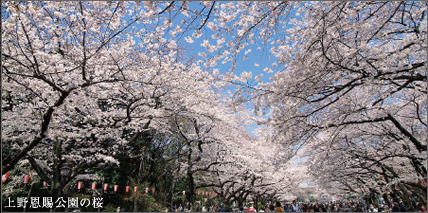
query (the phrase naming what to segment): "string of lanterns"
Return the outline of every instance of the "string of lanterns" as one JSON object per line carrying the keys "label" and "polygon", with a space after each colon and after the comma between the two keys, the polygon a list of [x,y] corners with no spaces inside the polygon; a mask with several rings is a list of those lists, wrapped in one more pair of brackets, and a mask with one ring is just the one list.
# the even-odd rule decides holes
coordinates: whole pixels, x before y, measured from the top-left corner
{"label": "string of lanterns", "polygon": [[[199,196],[208,196],[213,197],[218,195],[218,194],[214,192],[202,191],[198,191],[195,193]],[[31,175],[24,175],[23,178],[23,183],[26,184],[28,183],[31,177]],[[6,175],[2,175],[2,183],[3,185],[6,181],[9,175],[9,173],[4,174]],[[84,182],[80,181],[78,182],[77,183],[77,188],[80,192],[83,186],[83,183]],[[109,184],[108,183],[104,183],[102,187],[103,191],[107,191],[108,189]],[[92,182],[91,187],[92,190],[96,190],[97,182]],[[113,190],[115,194],[118,191],[119,185],[113,185]],[[43,181],[42,186],[47,188],[48,184],[48,183],[44,181]],[[130,186],[125,186],[125,192],[128,193],[130,188]],[[138,188],[137,186],[134,186],[133,189],[134,192],[137,192]],[[145,188],[145,193],[148,194],[149,192],[149,188]],[[155,193],[155,188],[152,188],[152,195],[156,194]],[[183,196],[185,196],[186,192],[184,189],[182,192]],[[227,197],[231,196],[227,193]]]}
{"label": "string of lanterns", "polygon": [[[31,177],[31,175],[24,175],[23,178],[23,183],[25,184],[29,183],[29,181]],[[6,182],[9,175],[9,173],[5,173],[7,174],[2,175],[2,184],[4,184]],[[83,181],[79,181],[78,183],[77,181],[77,189],[80,191],[82,189],[83,185]],[[108,190],[109,183],[104,183],[102,187],[103,190],[106,191]],[[94,190],[96,189],[97,183],[98,182],[92,182],[91,185],[91,189]],[[119,185],[113,185],[113,190],[115,194],[118,191]],[[45,181],[44,182],[43,180],[42,185],[45,189],[48,185],[49,184]],[[130,188],[130,186],[126,186],[125,189],[126,193],[128,193]],[[134,186],[134,188],[133,186],[134,192],[137,192],[138,187]],[[145,191],[146,194],[148,194],[149,190],[149,188],[146,188]],[[155,192],[155,188],[152,188],[152,194],[156,193]]]}

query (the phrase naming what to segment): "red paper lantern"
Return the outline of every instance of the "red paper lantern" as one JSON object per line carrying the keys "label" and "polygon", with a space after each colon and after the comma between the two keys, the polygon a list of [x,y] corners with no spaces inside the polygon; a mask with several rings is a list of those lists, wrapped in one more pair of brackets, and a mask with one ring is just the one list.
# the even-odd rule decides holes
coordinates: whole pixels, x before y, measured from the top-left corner
{"label": "red paper lantern", "polygon": [[108,184],[103,184],[103,188],[105,192],[106,191],[108,187]]}
{"label": "red paper lantern", "polygon": [[82,187],[83,183],[84,182],[78,182],[77,187],[79,191]]}
{"label": "red paper lantern", "polygon": [[93,182],[91,186],[92,190],[95,190],[97,183],[95,182]]}
{"label": "red paper lantern", "polygon": [[126,187],[126,193],[128,193],[129,192],[129,188],[131,187],[127,186]]}
{"label": "red paper lantern", "polygon": [[118,189],[118,185],[114,185],[114,193],[116,193]]}
{"label": "red paper lantern", "polygon": [[9,173],[4,174],[6,175],[2,175],[2,184],[6,181],[8,176],[9,176]]}
{"label": "red paper lantern", "polygon": [[24,175],[24,180],[22,181],[26,184],[29,182],[30,176],[31,175]]}

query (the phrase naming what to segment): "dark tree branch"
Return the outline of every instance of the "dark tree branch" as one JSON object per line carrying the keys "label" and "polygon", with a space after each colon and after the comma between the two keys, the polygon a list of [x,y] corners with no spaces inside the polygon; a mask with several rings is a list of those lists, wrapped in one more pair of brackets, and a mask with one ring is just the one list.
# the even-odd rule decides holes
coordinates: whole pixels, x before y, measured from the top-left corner
{"label": "dark tree branch", "polygon": [[205,19],[204,20],[204,21],[200,27],[199,26],[198,30],[201,30],[205,25],[210,17],[210,15],[214,7],[216,2],[214,1],[210,8],[210,9]]}
{"label": "dark tree branch", "polygon": [[166,8],[165,7],[163,11],[162,9],[162,11],[158,13],[160,15],[165,12],[175,4],[175,1],[172,1]]}
{"label": "dark tree branch", "polygon": [[418,141],[415,137],[402,126],[391,114],[388,114],[388,120],[391,120],[393,123],[400,131],[402,133],[409,138],[419,151],[419,152],[426,151],[427,151],[427,147],[426,145],[422,145],[422,143]]}

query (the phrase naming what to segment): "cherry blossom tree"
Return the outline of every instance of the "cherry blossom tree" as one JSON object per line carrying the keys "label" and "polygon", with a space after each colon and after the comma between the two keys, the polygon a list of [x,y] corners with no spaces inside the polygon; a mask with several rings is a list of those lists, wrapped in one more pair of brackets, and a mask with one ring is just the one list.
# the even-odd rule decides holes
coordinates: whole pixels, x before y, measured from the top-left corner
{"label": "cherry blossom tree", "polygon": [[400,195],[405,195],[409,191],[416,193],[421,189],[427,187],[410,182],[426,179],[426,90],[427,86],[426,63],[426,2],[312,2],[301,6],[297,13],[302,12],[302,17],[292,18],[291,23],[296,26],[289,29],[286,38],[275,45],[271,50],[277,57],[278,62],[284,65],[284,71],[276,73],[271,83],[264,84],[259,87],[261,95],[257,97],[256,106],[268,108],[269,117],[261,120],[284,145],[304,147],[311,174],[320,179],[322,184],[334,180],[340,187],[360,196],[372,193],[386,193],[386,189],[395,183],[403,184]]}
{"label": "cherry blossom tree", "polygon": [[[37,146],[44,143],[51,143],[69,137],[82,139],[91,136],[90,132],[75,131],[71,129],[85,124],[90,116],[84,111],[95,110],[100,110],[96,100],[91,99],[91,95],[85,90],[91,86],[111,82],[120,82],[119,78],[115,77],[121,69],[120,65],[114,62],[116,57],[125,57],[128,53],[124,50],[130,47],[131,40],[119,41],[118,35],[129,26],[120,24],[118,18],[126,13],[120,4],[100,5],[95,5],[83,2],[66,4],[50,3],[23,3],[3,2],[9,15],[4,21],[3,28],[2,63],[4,108],[4,123],[5,131],[3,135],[5,147],[11,146],[11,151],[2,165],[5,171],[13,168],[15,164]],[[105,54],[113,47],[119,44],[124,45],[118,50],[123,55]],[[99,23],[93,18],[97,13],[100,21],[110,17],[106,23]],[[100,13],[100,7],[106,7]]]}
{"label": "cherry blossom tree", "polygon": [[[326,186],[334,186],[339,194],[347,193],[351,196],[373,197],[378,194],[403,197],[409,191],[426,200],[426,194],[419,192],[427,187],[416,181],[426,179],[427,100],[426,49],[426,2],[179,2],[2,2],[2,139],[2,173],[16,169],[16,165],[29,164],[42,179],[50,183],[55,194],[61,193],[59,169],[66,162],[73,170],[63,181],[68,182],[76,176],[104,163],[119,165],[117,156],[127,154],[143,163],[145,158],[152,158],[143,150],[151,145],[170,148],[170,168],[187,177],[192,203],[195,189],[210,187],[224,197],[226,192],[232,194],[227,199],[276,195],[278,199],[284,198],[309,173]],[[256,76],[251,85],[252,72],[220,74],[218,69],[210,69],[219,63],[231,63],[231,71],[237,70],[237,59],[245,60],[255,44],[273,54],[277,60],[271,67],[259,68],[269,73],[279,69],[269,82],[261,82],[261,75]],[[243,127],[253,120],[262,126],[255,132],[257,138],[251,138]],[[207,50],[198,54],[204,61],[189,54],[188,43],[203,46]],[[137,170],[137,183],[145,180],[152,171],[140,166]],[[296,154],[307,159],[307,168],[290,162]],[[237,86],[232,96],[222,92],[232,85]],[[245,101],[253,101],[254,111],[246,110]],[[226,40],[227,35],[233,35],[231,40]]]}
{"label": "cherry blossom tree", "polygon": [[[215,78],[209,73],[181,57],[176,42],[162,37],[166,26],[158,24],[152,14],[160,14],[148,3],[143,6],[126,2],[26,2],[20,3],[2,2],[7,13],[3,20],[2,60],[3,134],[3,172],[11,171],[20,160],[27,159],[40,177],[50,183],[56,194],[60,193],[59,169],[66,161],[73,171],[62,181],[66,183],[79,174],[101,163],[119,163],[113,156],[127,148],[145,133],[154,130],[157,135],[164,134],[169,130],[170,118],[183,112],[209,115],[220,109],[213,107],[218,104],[210,98],[217,96],[212,89]],[[139,23],[139,31],[133,28]]]}
{"label": "cherry blossom tree", "polygon": [[[288,158],[292,155],[281,148],[281,145],[267,141],[266,138],[254,138],[249,136],[241,127],[236,127],[233,134],[217,134],[218,136],[225,135],[226,142],[211,144],[207,147],[200,163],[193,167],[201,169],[195,180],[197,188],[204,188],[217,193],[211,199],[221,200],[225,205],[230,206],[233,201],[238,201],[238,205],[242,206],[244,200],[249,199],[260,201],[265,195],[271,198],[275,197],[279,199],[286,194],[294,191],[298,184],[304,176],[305,172],[303,169],[290,163]],[[229,126],[225,130],[230,132],[232,128]],[[220,138],[216,141],[221,141]],[[206,154],[207,150],[210,153]]]}
{"label": "cherry blossom tree", "polygon": [[[272,44],[271,53],[277,57],[278,63],[264,69],[269,73],[279,64],[283,66],[283,71],[277,72],[270,83],[259,82],[257,87],[246,84],[251,77],[251,73],[242,73],[240,77],[230,73],[223,76],[223,80],[239,84],[235,101],[239,103],[247,98],[255,100],[255,115],[268,115],[257,123],[270,127],[271,140],[284,144],[291,150],[297,150],[305,146],[306,153],[314,156],[319,150],[342,149],[332,145],[352,141],[359,144],[367,144],[362,147],[353,147],[361,154],[352,157],[363,157],[361,150],[366,150],[366,146],[377,146],[373,151],[384,161],[392,164],[398,158],[404,158],[408,163],[403,166],[411,171],[397,173],[408,176],[394,175],[385,179],[388,184],[415,179],[425,179],[426,127],[426,2],[307,2],[303,3],[283,2],[245,2],[221,4],[217,2],[204,2],[203,10],[187,11],[187,4],[179,7],[185,16],[198,15],[205,17],[201,24],[183,20],[183,26],[195,29],[195,34],[184,39],[190,44],[208,32],[202,30],[204,25],[214,32],[212,39],[206,37],[201,45],[212,54],[200,53],[202,57],[210,56],[204,61],[198,63],[213,67],[220,59],[233,62],[231,70],[235,69],[237,58],[251,50],[246,47],[261,40],[263,44]],[[324,161],[317,161],[319,166],[312,170],[317,177],[322,171]],[[386,146],[394,150],[404,150],[405,154],[392,151],[398,156],[382,150]],[[313,145],[321,133],[327,135],[319,144]],[[225,34],[233,34],[236,40],[224,41]],[[364,159],[379,162],[377,158],[368,158]],[[259,81],[261,76],[257,76],[254,80]],[[291,14],[291,7],[297,8]]]}

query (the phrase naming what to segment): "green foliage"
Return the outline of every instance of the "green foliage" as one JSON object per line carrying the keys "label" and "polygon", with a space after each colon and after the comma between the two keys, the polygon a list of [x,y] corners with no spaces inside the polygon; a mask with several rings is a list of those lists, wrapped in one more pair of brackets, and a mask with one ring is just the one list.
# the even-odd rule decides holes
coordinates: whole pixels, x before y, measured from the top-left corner
{"label": "green foliage", "polygon": [[117,207],[116,206],[112,204],[107,204],[109,205],[105,206],[103,211],[101,212],[116,212],[117,211]]}
{"label": "green foliage", "polygon": [[312,196],[310,198],[310,202],[318,202],[319,200]]}
{"label": "green foliage", "polygon": [[137,206],[137,211],[142,212],[150,212],[155,210],[159,211],[163,209],[163,207],[161,203],[156,199],[156,196],[150,194],[146,194],[145,192],[145,188],[149,187],[149,183],[145,182],[144,183],[137,185],[138,189],[137,192],[131,192],[129,196],[125,197],[122,198],[122,200],[128,203],[132,203],[132,209],[130,208],[126,208],[132,212],[134,208],[134,204],[138,205]]}
{"label": "green foliage", "polygon": [[143,195],[145,196],[140,197],[139,202],[140,205],[138,206],[142,206],[137,210],[141,211],[145,211],[146,212],[150,211],[150,212],[155,210],[159,211],[162,209],[162,205],[158,202],[157,201],[154,196],[147,195]]}

